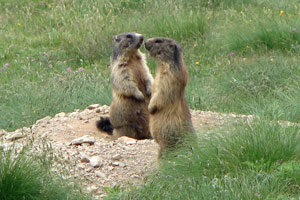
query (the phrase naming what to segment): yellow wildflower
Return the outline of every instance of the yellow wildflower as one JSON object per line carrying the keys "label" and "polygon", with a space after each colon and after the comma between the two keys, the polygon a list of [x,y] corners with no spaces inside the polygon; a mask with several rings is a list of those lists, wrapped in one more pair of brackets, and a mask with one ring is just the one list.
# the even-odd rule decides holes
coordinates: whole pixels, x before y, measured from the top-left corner
{"label": "yellow wildflower", "polygon": [[281,17],[284,13],[284,11],[282,9],[279,14]]}
{"label": "yellow wildflower", "polygon": [[273,62],[274,62],[274,58],[271,58],[270,61]]}
{"label": "yellow wildflower", "polygon": [[21,26],[21,24],[19,23],[16,24],[19,26]]}
{"label": "yellow wildflower", "polygon": [[199,65],[200,64],[197,60],[197,62],[195,62],[195,65]]}

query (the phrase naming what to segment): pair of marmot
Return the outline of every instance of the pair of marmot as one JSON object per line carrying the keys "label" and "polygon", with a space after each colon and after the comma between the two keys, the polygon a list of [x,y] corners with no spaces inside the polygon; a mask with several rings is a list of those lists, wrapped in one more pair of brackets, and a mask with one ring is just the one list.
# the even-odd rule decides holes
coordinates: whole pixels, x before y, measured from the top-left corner
{"label": "pair of marmot", "polygon": [[138,50],[143,42],[143,35],[135,33],[124,33],[114,37],[113,48],[113,56],[111,64],[111,79],[113,98],[111,105],[109,117],[102,117],[97,123],[97,127],[101,130],[109,133],[116,137],[125,136],[140,139],[144,139],[153,137],[160,146],[160,155],[166,149],[173,146],[183,134],[188,133],[193,131],[190,112],[185,97],[185,89],[188,79],[188,73],[183,61],[181,48],[174,40],[165,38],[156,38],[148,39],[145,43],[145,48],[149,51],[151,56],[157,60],[157,71],[153,84],[153,78],[147,66],[144,54]]}

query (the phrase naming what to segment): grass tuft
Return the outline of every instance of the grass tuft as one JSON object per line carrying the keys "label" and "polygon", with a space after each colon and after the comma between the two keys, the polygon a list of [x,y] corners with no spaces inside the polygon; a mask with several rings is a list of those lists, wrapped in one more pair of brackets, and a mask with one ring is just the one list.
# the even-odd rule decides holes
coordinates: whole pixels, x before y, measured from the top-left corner
{"label": "grass tuft", "polygon": [[50,172],[50,168],[49,168],[43,164],[50,162],[48,160],[44,161],[45,157],[37,157],[29,156],[29,145],[20,151],[15,148],[11,148],[10,150],[0,150],[0,199],[5,200],[14,200],[18,199],[35,200],[64,199],[75,199],[82,200],[89,199],[79,192],[75,187],[71,187],[67,185],[66,181],[59,177],[54,175]]}
{"label": "grass tuft", "polygon": [[114,194],[106,199],[257,199],[288,198],[297,197],[297,185],[300,184],[298,172],[296,170],[299,166],[300,161],[299,156],[300,146],[298,142],[300,136],[299,127],[285,127],[273,122],[262,120],[254,120],[250,125],[246,124],[241,124],[232,129],[225,129],[221,132],[213,132],[205,138],[200,139],[197,143],[193,142],[184,149],[179,150],[170,155],[169,159],[160,163],[160,170],[155,173],[146,180],[145,184],[140,187],[132,188],[126,192],[120,193],[118,197]]}

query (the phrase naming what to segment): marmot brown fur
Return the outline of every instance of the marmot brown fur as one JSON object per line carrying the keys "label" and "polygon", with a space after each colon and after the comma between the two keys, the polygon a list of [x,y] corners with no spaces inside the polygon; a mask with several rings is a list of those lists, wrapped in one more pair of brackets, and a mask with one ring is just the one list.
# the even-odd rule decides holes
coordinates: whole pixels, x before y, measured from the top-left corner
{"label": "marmot brown fur", "polygon": [[164,151],[169,149],[179,142],[180,138],[186,134],[194,132],[192,124],[190,111],[185,96],[185,89],[188,79],[188,73],[182,57],[182,51],[178,44],[174,40],[165,38],[153,38],[147,40],[145,43],[145,48],[150,52],[150,56],[156,60],[157,64],[157,70],[152,89],[152,96],[148,108],[150,115],[150,130],[153,137],[160,146],[160,151],[159,156],[161,156]]}
{"label": "marmot brown fur", "polygon": [[99,121],[97,121],[97,127],[101,130],[111,133],[116,137],[126,136],[138,139],[142,139],[151,138],[149,127],[149,117],[148,106],[151,95],[153,78],[147,66],[145,56],[139,49],[143,41],[143,35],[136,33],[124,33],[114,37],[113,48],[113,58],[110,66],[111,72],[111,81],[113,97],[110,109],[109,117],[101,117]]}

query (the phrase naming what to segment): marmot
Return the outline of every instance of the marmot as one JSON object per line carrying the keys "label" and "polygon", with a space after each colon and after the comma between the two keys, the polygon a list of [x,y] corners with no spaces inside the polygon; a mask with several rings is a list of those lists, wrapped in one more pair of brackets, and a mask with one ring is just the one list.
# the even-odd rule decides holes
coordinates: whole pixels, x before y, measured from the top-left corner
{"label": "marmot", "polygon": [[152,138],[149,129],[149,118],[148,105],[150,100],[152,88],[153,79],[148,67],[147,66],[145,56],[139,49],[143,42],[143,36],[140,34],[132,32],[133,33],[123,33],[114,37],[113,46],[113,55],[110,67],[111,73],[111,81],[113,98],[111,104],[109,117],[101,117],[99,121],[97,121],[97,127],[101,130],[113,135],[115,137],[127,136],[138,139]]}
{"label": "marmot", "polygon": [[172,148],[175,144],[179,142],[180,138],[186,134],[193,133],[194,130],[192,124],[190,111],[185,96],[185,89],[188,79],[188,73],[183,60],[182,51],[179,45],[174,40],[166,38],[150,38],[145,43],[145,48],[150,52],[150,56],[156,60],[157,64],[157,70],[152,89],[152,96],[148,108],[150,115],[150,130],[153,137],[160,146],[159,158],[165,150]]}

